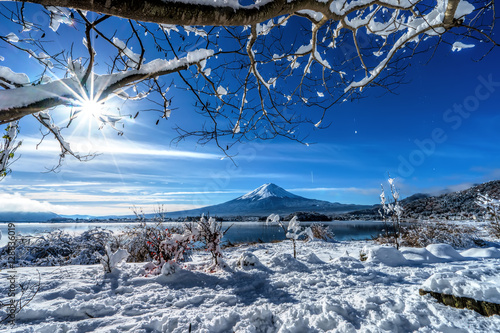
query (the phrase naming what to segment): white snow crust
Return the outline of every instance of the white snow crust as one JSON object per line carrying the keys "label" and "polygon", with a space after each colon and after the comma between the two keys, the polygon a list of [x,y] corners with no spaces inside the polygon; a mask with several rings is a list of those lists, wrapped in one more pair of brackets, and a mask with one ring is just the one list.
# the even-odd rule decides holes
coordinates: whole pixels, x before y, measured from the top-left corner
{"label": "white snow crust", "polygon": [[[8,90],[0,90],[0,110],[4,110],[23,107],[50,98],[67,98],[75,100],[82,95],[82,89],[78,75],[75,77],[71,77],[47,83],[47,84],[36,86],[28,86],[16,89]],[[156,59],[145,64],[138,70],[134,69],[107,75],[94,75],[94,92],[102,92],[117,82],[127,77],[137,75],[150,75],[164,71],[174,70],[180,67],[196,63],[213,55],[213,50],[199,49],[187,54],[185,58],[168,60],[162,59]],[[19,83],[26,81],[25,74],[11,74],[8,77],[18,80]],[[7,71],[3,70],[2,74]]]}
{"label": "white snow crust", "polygon": [[447,294],[457,296],[471,298],[480,301],[485,301],[500,304],[500,267],[497,265],[486,266],[478,264],[473,265],[453,267],[444,272],[435,273],[424,282],[422,286],[423,290]]}
{"label": "white snow crust", "polygon": [[[431,252],[402,250],[400,254],[393,248],[376,246],[371,242],[298,242],[298,259],[293,259],[291,241],[285,241],[280,243],[247,245],[226,249],[224,253],[228,267],[214,272],[204,270],[210,263],[210,254],[203,251],[194,253],[193,260],[180,266],[170,275],[144,276],[144,263],[122,265],[109,274],[103,274],[101,265],[53,267],[39,267],[42,282],[40,290],[33,300],[17,315],[17,324],[8,332],[170,332],[175,333],[188,332],[190,324],[193,332],[430,332],[498,332],[500,316],[484,317],[471,310],[453,308],[438,303],[430,296],[420,296],[418,290],[425,286],[437,291],[448,291],[491,301],[500,301],[498,278],[500,274],[500,258],[483,257],[489,253],[495,255],[496,251],[469,250],[464,253],[482,258],[438,263],[430,256],[428,261],[411,257],[419,254],[424,257]],[[3,302],[9,286],[6,270],[0,273],[0,294]],[[17,280],[22,281],[33,276],[34,268],[17,268]],[[360,261],[359,254],[362,249],[371,253],[371,261]],[[472,290],[472,285],[482,286]]]}
{"label": "white snow crust", "polygon": [[23,73],[16,73],[9,68],[8,67],[0,66],[0,81],[10,85],[24,85],[29,84],[30,81],[27,75]]}

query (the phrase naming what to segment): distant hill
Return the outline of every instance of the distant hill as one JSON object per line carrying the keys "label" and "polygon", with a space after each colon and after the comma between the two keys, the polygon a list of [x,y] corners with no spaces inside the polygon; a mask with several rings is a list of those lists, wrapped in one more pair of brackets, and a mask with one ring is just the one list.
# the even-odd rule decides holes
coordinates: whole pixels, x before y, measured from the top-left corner
{"label": "distant hill", "polygon": [[453,218],[470,218],[483,215],[483,209],[475,203],[478,193],[487,194],[491,197],[500,198],[500,180],[497,180],[474,186],[465,190],[419,199],[411,202],[404,205],[405,211],[404,213],[406,218],[436,218],[440,219]]}
{"label": "distant hill", "polygon": [[268,183],[244,195],[232,200],[220,204],[192,210],[183,211],[168,213],[166,217],[191,216],[196,216],[205,213],[210,213],[210,215],[225,216],[259,216],[274,213],[282,215],[299,211],[302,212],[316,212],[325,214],[342,213],[366,208],[371,206],[361,205],[333,203],[326,201],[305,198],[291,193],[272,183]]}
{"label": "distant hill", "polygon": [[[333,220],[380,220],[381,218],[379,211],[381,208],[381,204],[375,204],[365,209],[352,211],[345,214],[337,214],[333,216]],[[401,200],[401,203],[403,207],[414,201],[423,199],[431,197],[431,195],[422,193],[416,193],[406,198]]]}
{"label": "distant hill", "polygon": [[[475,203],[478,193],[487,194],[491,197],[496,198],[500,198],[500,180],[497,180],[473,186],[464,190],[433,196],[426,194],[415,194],[402,200],[401,203],[404,209],[403,217],[409,219],[471,219],[475,216],[483,216],[483,209]],[[363,210],[355,211],[335,217],[335,219],[380,219],[378,212],[380,205],[374,205],[372,208]]]}
{"label": "distant hill", "polygon": [[61,217],[55,213],[47,212],[0,212],[0,221],[3,222],[42,222],[47,221],[51,219],[57,219]]}

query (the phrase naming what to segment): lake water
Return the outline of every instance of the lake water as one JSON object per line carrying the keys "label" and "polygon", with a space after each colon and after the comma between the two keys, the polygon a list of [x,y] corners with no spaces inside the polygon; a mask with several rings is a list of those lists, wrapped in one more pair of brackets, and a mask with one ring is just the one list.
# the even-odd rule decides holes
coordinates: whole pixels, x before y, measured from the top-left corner
{"label": "lake water", "polygon": [[[282,229],[276,225],[268,225],[264,222],[223,222],[223,228],[233,225],[225,235],[224,240],[234,243],[249,242],[269,242],[275,240],[281,240],[285,239],[285,235]],[[15,228],[16,234],[29,235],[34,235],[49,231],[60,229],[73,234],[78,234],[95,227],[101,227],[116,232],[139,224],[134,222],[126,223],[116,223],[90,222],[88,223],[15,223]],[[334,233],[336,240],[359,240],[368,239],[381,233],[384,226],[383,222],[373,221],[334,221],[330,222],[320,222],[329,226]],[[8,229],[7,223],[0,223],[0,230],[3,235],[0,241],[0,247],[5,246],[8,241],[7,239]],[[183,223],[175,222],[164,223],[165,227],[180,226]],[[306,226],[312,224],[307,222],[302,222],[301,225]]]}

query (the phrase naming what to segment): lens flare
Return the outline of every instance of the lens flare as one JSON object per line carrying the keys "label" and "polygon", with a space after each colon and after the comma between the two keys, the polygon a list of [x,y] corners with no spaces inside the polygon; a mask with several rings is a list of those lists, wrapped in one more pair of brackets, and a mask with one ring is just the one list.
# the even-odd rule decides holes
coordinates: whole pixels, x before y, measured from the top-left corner
{"label": "lens flare", "polygon": [[80,108],[82,113],[88,117],[92,117],[97,118],[102,115],[104,110],[104,106],[103,103],[97,101],[92,99],[88,99],[90,100],[84,100],[81,104]]}

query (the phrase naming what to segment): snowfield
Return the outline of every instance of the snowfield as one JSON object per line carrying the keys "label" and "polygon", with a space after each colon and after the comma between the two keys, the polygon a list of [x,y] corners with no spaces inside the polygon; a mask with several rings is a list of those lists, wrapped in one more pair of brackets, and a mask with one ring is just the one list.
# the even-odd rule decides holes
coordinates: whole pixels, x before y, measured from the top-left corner
{"label": "snowfield", "polygon": [[[465,295],[479,295],[487,301],[489,296],[497,301],[500,289],[500,252],[497,248],[467,250],[459,253],[446,245],[433,245],[425,249],[404,248],[400,251],[393,248],[378,246],[369,241],[319,242],[298,243],[298,259],[293,259],[291,241],[269,244],[244,245],[224,250],[226,268],[213,272],[204,271],[210,262],[209,253],[195,252],[193,259],[172,275],[144,276],[144,264],[124,264],[105,276],[101,265],[27,268],[17,268],[17,280],[23,281],[29,278],[38,278],[37,269],[41,275],[41,289],[32,301],[17,315],[15,327],[1,327],[11,332],[189,332],[190,327],[192,332],[325,332],[499,332],[500,316],[484,317],[474,311],[449,307],[439,304],[430,296],[420,296],[418,290],[424,286],[446,290],[462,290]],[[4,269],[0,274],[0,293],[4,302],[8,285],[7,274]],[[469,282],[461,289],[457,289],[465,281],[474,281],[475,290]],[[367,261],[360,261],[360,251],[366,257]]]}

